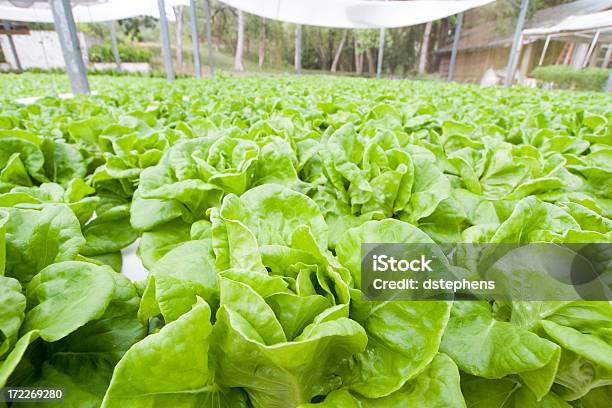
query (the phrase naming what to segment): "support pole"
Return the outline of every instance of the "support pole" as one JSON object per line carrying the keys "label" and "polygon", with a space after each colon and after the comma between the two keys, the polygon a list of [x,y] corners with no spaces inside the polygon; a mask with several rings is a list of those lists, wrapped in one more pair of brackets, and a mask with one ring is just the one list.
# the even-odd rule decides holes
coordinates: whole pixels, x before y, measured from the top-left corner
{"label": "support pole", "polygon": [[588,63],[595,48],[600,35],[600,30],[597,30],[590,45],[582,64],[582,68],[584,68]]}
{"label": "support pole", "polygon": [[201,77],[202,75],[200,54],[199,39],[197,25],[197,20],[196,7],[195,0],[190,0],[190,17],[192,36],[193,57],[194,61],[194,72],[196,77]]}
{"label": "support pole", "polygon": [[16,48],[13,37],[11,34],[7,34],[8,41],[12,52],[15,63],[15,67],[17,71],[21,72],[23,70],[22,67]]}
{"label": "support pole", "polygon": [[301,56],[302,52],[301,47],[302,46],[301,35],[302,32],[300,24],[296,24],[295,31],[295,49],[294,62],[296,73],[301,74],[302,69],[301,64]]}
{"label": "support pole", "polygon": [[545,41],[543,48],[538,64],[538,66],[542,66],[542,65],[544,61],[545,55],[550,42],[551,36],[552,35],[547,35]]}
{"label": "support pole", "polygon": [[89,94],[90,90],[87,78],[85,65],[82,56],[71,6],[70,0],[50,0],[55,27],[59,38],[65,62],[67,74],[74,94],[80,93]]}
{"label": "support pole", "polygon": [[122,70],[121,65],[119,52],[117,38],[116,30],[114,21],[110,21],[107,23],[110,31],[111,37],[112,49],[116,66],[117,70],[120,71]]}
{"label": "support pole", "polygon": [[608,44],[608,45],[602,64],[602,68],[607,68],[612,58],[612,44]]}
{"label": "support pole", "polygon": [[459,42],[461,33],[463,16],[463,11],[457,15],[455,30],[454,33],[453,42],[447,77],[447,81],[452,81],[454,76],[454,72],[456,64]]}
{"label": "support pole", "polygon": [[377,63],[377,72],[376,74],[377,78],[381,78],[382,68],[384,55],[385,33],[385,29],[380,27],[379,40],[378,58]]}
{"label": "support pole", "polygon": [[504,84],[507,88],[512,85],[513,79],[520,53],[522,40],[522,32],[525,24],[526,16],[529,4],[529,0],[521,0],[521,4],[517,24],[515,30],[513,41],[509,56]]}
{"label": "support pole", "polygon": [[206,22],[207,34],[208,61],[210,66],[210,74],[214,76],[214,71],[215,67],[213,54],[212,39],[212,26],[209,0],[204,0],[204,6]]}
{"label": "support pole", "polygon": [[175,78],[172,62],[171,48],[167,17],[166,15],[165,0],[158,0],[158,6],[160,17],[160,27],[162,46],[162,50],[164,61],[164,63],[168,81],[173,81]]}
{"label": "support pole", "polygon": [[610,69],[609,75],[606,83],[604,91],[609,93],[612,92],[612,69]]}

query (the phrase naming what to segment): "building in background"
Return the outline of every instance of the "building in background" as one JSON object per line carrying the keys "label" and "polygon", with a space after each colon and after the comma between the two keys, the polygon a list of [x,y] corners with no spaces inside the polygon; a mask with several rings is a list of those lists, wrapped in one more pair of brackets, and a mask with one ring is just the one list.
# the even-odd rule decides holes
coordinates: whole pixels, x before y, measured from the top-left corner
{"label": "building in background", "polygon": [[[483,19],[481,10],[476,9],[465,12],[454,76],[455,80],[462,82],[479,83],[488,70],[505,70],[513,38],[513,29],[515,22],[512,18],[500,19],[494,21]],[[612,9],[612,0],[581,0],[574,2],[539,10],[532,15],[525,28],[550,27],[559,23],[569,16],[590,14]],[[580,68],[588,50],[592,36],[574,37],[551,41],[542,65],[564,64]],[[540,56],[544,47],[544,40],[540,40],[524,43],[517,71],[522,78],[526,77],[532,69],[538,65]],[[610,59],[612,44],[600,40],[586,66],[609,67],[612,63]],[[439,74],[445,78],[448,69],[452,44],[448,43],[434,51],[439,58]]]}

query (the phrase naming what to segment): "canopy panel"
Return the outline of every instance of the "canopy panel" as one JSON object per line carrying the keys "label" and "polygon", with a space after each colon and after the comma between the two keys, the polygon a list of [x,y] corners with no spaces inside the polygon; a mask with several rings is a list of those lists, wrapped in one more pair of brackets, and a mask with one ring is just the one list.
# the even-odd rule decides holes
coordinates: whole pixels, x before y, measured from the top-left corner
{"label": "canopy panel", "polygon": [[356,4],[348,7],[347,14],[350,21],[372,27],[377,27],[394,28],[406,26],[416,25],[444,18],[464,11],[491,3],[496,0],[419,0],[417,1],[400,1],[382,2],[360,1]]}
{"label": "canopy panel", "polygon": [[[150,16],[159,19],[159,12],[156,0],[73,0],[73,15],[76,23],[92,23],[112,21],[143,16]],[[26,22],[53,23],[53,16],[47,1],[17,0],[0,0],[0,15],[3,20]],[[166,13],[168,20],[174,20],[175,16],[172,7],[178,5],[188,5],[190,0],[165,0]]]}
{"label": "canopy panel", "polygon": [[223,3],[251,14],[275,20],[299,24],[337,28],[367,28],[367,25],[354,23],[348,19],[346,11],[348,6],[362,2],[357,0],[260,0],[256,1],[248,0],[219,0]]}
{"label": "canopy panel", "polygon": [[601,12],[584,15],[570,16],[554,26],[542,28],[536,28],[528,29],[523,31],[523,36],[542,36],[554,34],[577,32],[581,31],[612,30],[612,10],[609,10]]}
{"label": "canopy panel", "polygon": [[[24,8],[34,7],[39,8],[49,8],[48,4],[50,0],[6,0],[2,2],[7,2],[17,7]],[[94,4],[107,2],[109,0],[71,0],[71,3],[73,6],[76,5]]]}
{"label": "canopy panel", "polygon": [[[298,24],[338,28],[390,28],[414,25],[432,21],[493,2],[495,0],[424,0],[400,1],[329,0],[219,0],[226,4],[252,14],[271,19]],[[156,0],[72,0],[75,23],[91,23],[112,21],[142,16],[160,17]],[[4,20],[26,22],[50,23],[54,20],[47,0],[0,0],[0,15]],[[166,15],[169,20],[176,19],[171,7],[178,5],[189,5],[189,0],[166,0]]]}
{"label": "canopy panel", "polygon": [[251,14],[275,20],[306,25],[339,28],[391,28],[415,25],[443,18],[476,7],[490,3],[496,0],[430,0],[396,1],[333,0],[220,0],[221,2]]}

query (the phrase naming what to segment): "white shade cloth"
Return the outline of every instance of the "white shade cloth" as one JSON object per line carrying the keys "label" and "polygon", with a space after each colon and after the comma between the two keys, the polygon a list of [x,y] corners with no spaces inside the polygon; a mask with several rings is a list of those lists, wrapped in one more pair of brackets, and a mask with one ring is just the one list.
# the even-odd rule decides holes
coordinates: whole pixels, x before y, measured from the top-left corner
{"label": "white shade cloth", "polygon": [[270,19],[299,24],[325,27],[344,28],[367,28],[367,25],[355,23],[349,20],[346,12],[348,7],[361,2],[354,0],[219,0],[223,3],[246,12],[252,14]]}
{"label": "white shade cloth", "polygon": [[349,20],[356,24],[361,24],[371,27],[376,27],[393,28],[416,25],[441,19],[464,11],[491,3],[496,0],[419,0],[417,1],[395,1],[385,2],[361,1],[347,8],[347,15]]}
{"label": "white shade cloth", "polygon": [[542,36],[550,34],[592,30],[603,30],[608,29],[612,30],[612,10],[609,10],[601,12],[584,15],[570,16],[554,26],[542,28],[535,28],[524,30],[522,35],[529,36]]}
{"label": "white shade cloth", "polygon": [[[315,26],[341,28],[390,28],[415,25],[440,19],[463,11],[490,3],[496,0],[427,0],[393,1],[339,0],[219,0],[225,4],[255,15],[285,22]],[[76,23],[91,23],[112,21],[142,16],[160,17],[156,0],[77,0],[73,2],[73,15]],[[54,22],[52,14],[47,1],[34,1],[29,7],[18,7],[13,4],[29,5],[29,0],[0,0],[0,19],[12,21],[48,23]],[[179,5],[189,5],[189,0],[165,0],[167,18],[172,21],[176,18],[171,7]]]}
{"label": "white shade cloth", "polygon": [[[159,18],[159,13],[157,0],[107,0],[102,2],[89,0],[82,2],[73,2],[73,15],[76,23],[92,23],[114,21],[129,18],[144,16],[150,16],[155,18]],[[8,0],[0,0],[0,20],[27,22],[50,23],[54,22],[52,13],[47,2],[34,2],[30,7],[18,7]],[[176,18],[171,7],[181,5],[189,5],[189,0],[165,0],[166,12],[167,18],[172,21]]]}
{"label": "white shade cloth", "polygon": [[248,13],[275,20],[299,24],[315,26],[341,28],[390,28],[416,25],[446,17],[463,11],[490,3],[496,0],[429,0],[393,1],[335,0],[219,0],[224,3]]}

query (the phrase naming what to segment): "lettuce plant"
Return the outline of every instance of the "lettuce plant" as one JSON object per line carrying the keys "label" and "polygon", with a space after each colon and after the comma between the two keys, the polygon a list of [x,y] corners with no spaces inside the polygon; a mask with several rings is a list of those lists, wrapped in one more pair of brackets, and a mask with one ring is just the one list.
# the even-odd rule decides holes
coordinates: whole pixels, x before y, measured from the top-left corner
{"label": "lettuce plant", "polygon": [[[96,77],[99,94],[66,100],[50,97],[25,106],[3,97],[0,119],[0,386],[61,387],[66,391],[62,405],[85,407],[314,407],[601,408],[610,406],[612,395],[612,305],[605,301],[371,301],[364,296],[361,279],[361,243],[612,243],[612,99],[604,94],[486,88],[435,83],[312,77],[233,77],[223,74],[207,80],[178,80],[171,84],[156,80]],[[122,250],[135,242],[148,275],[143,281],[131,281],[123,275]],[[31,76],[0,76],[0,83],[14,82],[15,89],[33,89]],[[50,76],[41,75],[38,90],[51,88]],[[511,265],[499,273],[521,272]]]}

